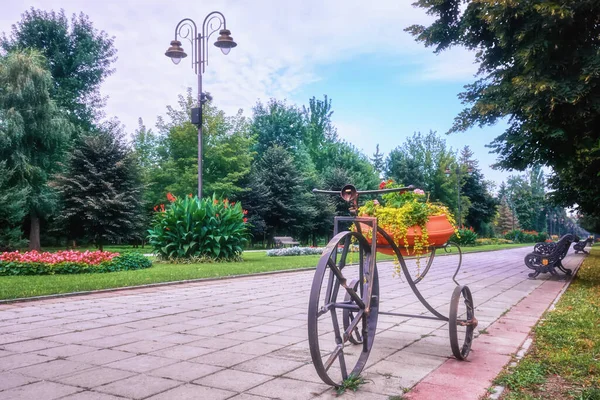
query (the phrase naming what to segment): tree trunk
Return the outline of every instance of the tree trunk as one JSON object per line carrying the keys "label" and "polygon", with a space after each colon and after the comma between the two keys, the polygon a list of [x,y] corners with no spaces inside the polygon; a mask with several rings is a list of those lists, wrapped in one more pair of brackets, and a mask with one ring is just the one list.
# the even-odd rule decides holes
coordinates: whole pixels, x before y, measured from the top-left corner
{"label": "tree trunk", "polygon": [[103,242],[104,241],[100,240],[98,242],[98,247],[100,252],[104,251],[103,250]]}
{"label": "tree trunk", "polygon": [[40,238],[40,221],[38,216],[32,211],[30,215],[30,229],[29,246],[29,250],[34,250],[41,251]]}

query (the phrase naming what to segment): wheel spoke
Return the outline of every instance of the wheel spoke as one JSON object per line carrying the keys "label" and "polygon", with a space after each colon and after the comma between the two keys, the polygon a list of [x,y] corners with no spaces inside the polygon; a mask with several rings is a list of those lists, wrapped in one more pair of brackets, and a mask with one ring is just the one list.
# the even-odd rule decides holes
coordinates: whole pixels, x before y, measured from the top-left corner
{"label": "wheel spoke", "polygon": [[354,330],[358,331],[357,326],[363,316],[364,312],[363,310],[360,310],[357,314],[352,320],[350,324],[344,333],[344,343],[346,342]]}

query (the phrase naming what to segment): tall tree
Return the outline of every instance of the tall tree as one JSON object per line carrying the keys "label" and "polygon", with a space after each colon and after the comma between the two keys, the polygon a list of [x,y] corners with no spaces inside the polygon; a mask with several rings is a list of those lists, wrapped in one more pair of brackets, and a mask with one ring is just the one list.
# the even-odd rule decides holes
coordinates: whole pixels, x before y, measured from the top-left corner
{"label": "tall tree", "polygon": [[445,170],[456,164],[455,156],[451,149],[447,149],[445,140],[439,137],[436,132],[430,131],[426,136],[417,131],[412,137],[407,138],[404,143],[390,152],[386,161],[386,176],[406,185],[413,185],[429,192],[433,200],[440,201],[456,209],[457,207],[456,176],[452,175],[450,180],[445,175]]}
{"label": "tall tree", "polygon": [[[27,196],[26,190],[16,188],[9,186],[9,182],[12,178],[13,172],[6,167],[6,161],[0,161],[0,251],[14,250],[22,247],[26,245],[27,241],[23,239],[22,225],[23,219],[26,215],[25,200]],[[2,148],[5,144],[1,142],[4,137],[0,134],[0,148]]]}
{"label": "tall tree", "polygon": [[266,203],[261,208],[267,212],[261,216],[265,223],[266,234],[270,244],[274,235],[281,234],[296,234],[302,223],[301,219],[305,218],[307,214],[312,214],[316,211],[306,204],[308,192],[303,186],[303,180],[294,164],[292,156],[282,147],[276,145],[267,149],[263,155],[255,164],[257,181],[262,183],[270,194],[269,198],[265,199]]}
{"label": "tall tree", "polygon": [[[266,104],[258,102],[253,109],[253,121],[251,129],[256,138],[256,150],[259,156],[263,155],[267,149],[275,145],[280,146],[294,154],[299,145],[307,138],[307,127],[303,111],[295,106],[290,106],[284,101],[280,101],[272,99]],[[314,130],[315,140],[317,140],[316,127]]]}
{"label": "tall tree", "polygon": [[[227,116],[209,101],[203,105],[203,182],[205,195],[215,193],[219,196],[237,198],[244,191],[254,154],[252,149],[254,142],[249,129],[249,124],[240,112],[232,117]],[[167,119],[159,118],[157,125],[160,144],[156,150],[159,159],[157,167],[153,169],[149,183],[150,196],[156,205],[164,199],[167,192],[183,195],[197,192],[197,127],[190,122],[191,109],[195,104],[189,88],[185,95],[179,95],[178,108],[167,106]]]}
{"label": "tall tree", "polygon": [[338,141],[337,131],[331,120],[331,117],[333,113],[330,99],[325,95],[323,100],[317,100],[314,96],[309,99],[309,107],[303,106],[303,111],[306,122],[306,146],[308,150],[317,171],[323,171],[330,163],[327,157],[327,147],[332,145]]}
{"label": "tall tree", "polygon": [[7,183],[8,187],[26,190],[27,195],[25,207],[30,220],[30,229],[29,248],[40,250],[40,219],[52,213],[56,203],[54,192],[47,184],[49,179],[57,170],[64,153],[72,127],[63,116],[50,96],[53,81],[49,72],[46,68],[46,61],[40,53],[34,50],[12,52],[0,59],[0,144],[0,159],[11,173],[11,177]]}
{"label": "tall tree", "polygon": [[370,159],[375,170],[379,175],[380,178],[382,178],[382,173],[384,172],[385,164],[383,153],[381,153],[379,148],[379,144],[376,145],[376,150],[371,159]]}
{"label": "tall tree", "polygon": [[476,59],[479,64],[479,78],[459,96],[468,107],[457,116],[451,131],[463,131],[475,125],[492,124],[503,118],[508,121],[508,128],[492,142],[491,146],[498,155],[498,165],[503,168],[520,170],[537,163],[551,167],[556,175],[552,180],[557,200],[565,205],[578,204],[581,211],[591,216],[600,215],[597,205],[600,198],[600,60],[598,53],[600,42],[600,4],[597,0],[519,1],[489,0],[419,0],[415,3],[437,19],[428,27],[416,25],[407,28],[418,40],[440,52],[458,44],[476,52]]}
{"label": "tall tree", "polygon": [[105,78],[114,72],[112,65],[116,60],[116,50],[110,37],[103,31],[98,32],[86,14],[73,15],[69,21],[63,10],[59,12],[37,10],[32,8],[22,14],[22,20],[13,26],[10,35],[3,34],[0,40],[0,48],[5,52],[28,48],[36,49],[44,55],[53,80],[51,95],[59,107],[68,110],[70,121],[84,129],[88,129],[100,119],[105,100],[101,95],[99,89]]}
{"label": "tall tree", "polygon": [[461,151],[460,156],[460,161],[462,165],[467,167],[467,173],[463,175],[463,180],[461,192],[468,198],[469,202],[465,219],[465,225],[473,227],[479,234],[488,235],[494,232],[489,232],[487,228],[492,221],[497,211],[498,201],[494,198],[490,192],[489,184],[484,180],[484,176],[478,166],[478,162],[474,157],[474,155],[469,146],[465,146]]}
{"label": "tall tree", "polygon": [[73,227],[78,226],[86,239],[93,240],[103,251],[103,245],[109,242],[119,242],[131,239],[140,239],[143,232],[142,184],[135,156],[125,144],[124,137],[120,124],[115,120],[103,125],[99,132],[84,134],[79,138],[70,157],[67,171],[57,177],[56,185],[61,195],[63,206],[58,220],[63,226],[68,227],[70,232],[77,232]]}

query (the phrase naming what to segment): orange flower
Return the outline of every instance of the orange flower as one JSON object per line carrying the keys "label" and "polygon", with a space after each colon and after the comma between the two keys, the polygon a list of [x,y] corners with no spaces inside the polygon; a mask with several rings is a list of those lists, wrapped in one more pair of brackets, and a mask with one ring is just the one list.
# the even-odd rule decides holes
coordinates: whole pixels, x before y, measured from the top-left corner
{"label": "orange flower", "polygon": [[247,218],[243,218],[243,222],[246,223],[247,223],[248,219]]}
{"label": "orange flower", "polygon": [[383,181],[379,184],[379,188],[380,190],[385,188],[386,184],[386,183],[387,182]]}
{"label": "orange flower", "polygon": [[160,205],[161,211],[161,212],[165,212],[165,208],[164,204],[162,204]]}
{"label": "orange flower", "polygon": [[230,205],[233,207],[236,203],[235,202],[231,202]]}
{"label": "orange flower", "polygon": [[194,196],[190,193],[189,195],[188,193],[188,197],[191,198]]}
{"label": "orange flower", "polygon": [[243,214],[246,215],[248,214],[248,210],[243,210]]}
{"label": "orange flower", "polygon": [[154,211],[157,212],[158,210],[158,205],[154,206]]}
{"label": "orange flower", "polygon": [[176,197],[174,196],[169,192],[168,194],[167,192],[167,197],[168,201],[172,203],[176,201]]}
{"label": "orange flower", "polygon": [[218,204],[218,200],[216,199],[214,199],[214,203],[215,205]]}

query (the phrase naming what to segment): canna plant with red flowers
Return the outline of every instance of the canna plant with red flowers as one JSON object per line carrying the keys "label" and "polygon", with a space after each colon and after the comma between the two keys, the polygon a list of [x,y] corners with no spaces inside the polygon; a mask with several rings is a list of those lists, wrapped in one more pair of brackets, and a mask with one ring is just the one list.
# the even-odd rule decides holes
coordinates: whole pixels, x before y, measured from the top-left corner
{"label": "canna plant with red flowers", "polygon": [[207,258],[219,260],[234,260],[240,257],[247,239],[247,230],[245,213],[240,203],[231,202],[227,199],[222,200],[213,195],[213,198],[198,199],[197,196],[191,197],[187,196],[176,198],[165,208],[161,207],[155,215],[152,228],[148,232],[149,243],[158,257],[165,260],[187,260],[195,258]]}

